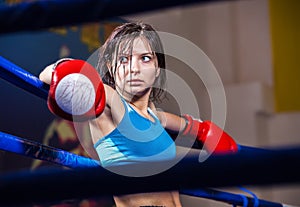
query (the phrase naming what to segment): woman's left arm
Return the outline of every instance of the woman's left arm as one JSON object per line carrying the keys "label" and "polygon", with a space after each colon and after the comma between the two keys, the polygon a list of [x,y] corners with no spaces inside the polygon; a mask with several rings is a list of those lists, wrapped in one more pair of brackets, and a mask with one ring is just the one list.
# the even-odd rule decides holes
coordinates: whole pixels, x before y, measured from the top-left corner
{"label": "woman's left arm", "polygon": [[168,112],[157,110],[153,102],[150,102],[149,106],[154,113],[156,114],[162,125],[167,131],[171,131],[175,133],[179,133],[183,131],[185,129],[186,125],[186,120],[180,116]]}
{"label": "woman's left arm", "polygon": [[157,114],[164,128],[169,132],[180,133],[181,137],[192,137],[196,138],[197,142],[202,145],[205,143],[205,148],[209,153],[218,154],[222,154],[235,153],[239,151],[239,146],[232,137],[211,121],[204,121],[193,119],[190,115],[186,115],[180,116],[166,112],[162,111],[156,111]]}
{"label": "woman's left arm", "polygon": [[161,123],[166,130],[171,131],[177,133],[179,133],[183,131],[186,126],[186,122],[185,119],[177,115],[170,113],[162,111],[157,111],[158,116],[161,122]]}

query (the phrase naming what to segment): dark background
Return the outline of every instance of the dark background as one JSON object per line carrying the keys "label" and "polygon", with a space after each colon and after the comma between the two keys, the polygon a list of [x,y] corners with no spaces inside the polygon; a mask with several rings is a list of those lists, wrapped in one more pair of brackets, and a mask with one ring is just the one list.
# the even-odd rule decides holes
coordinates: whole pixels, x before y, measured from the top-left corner
{"label": "dark background", "polygon": [[[106,37],[116,25],[120,24],[124,20],[120,19],[115,19],[110,21],[87,24],[70,27],[48,29],[35,32],[22,32],[0,35],[0,56],[8,60],[37,77],[44,67],[65,56],[80,59],[87,60],[91,54],[97,50],[103,43]],[[1,99],[0,112],[0,131],[6,133],[23,138],[36,141],[43,144],[46,133],[50,126],[57,118],[48,111],[46,101],[0,78],[0,95]],[[6,172],[30,168],[33,159],[23,156],[4,151],[0,151],[0,172]],[[59,142],[51,142],[53,147],[66,148],[70,149],[70,147],[64,146],[60,146]],[[59,137],[59,133],[54,135]]]}

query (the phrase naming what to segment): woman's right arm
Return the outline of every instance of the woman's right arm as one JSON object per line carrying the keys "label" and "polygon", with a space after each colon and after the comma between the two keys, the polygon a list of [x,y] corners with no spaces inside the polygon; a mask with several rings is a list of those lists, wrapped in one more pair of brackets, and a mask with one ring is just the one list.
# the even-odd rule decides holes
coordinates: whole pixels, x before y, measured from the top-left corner
{"label": "woman's right arm", "polygon": [[87,62],[82,60],[71,59],[60,59],[55,63],[48,66],[41,72],[39,76],[40,80],[50,85],[47,102],[49,110],[54,114],[64,119],[72,121],[83,121],[97,117],[102,113],[106,106],[106,98],[105,89],[100,76],[94,67]]}
{"label": "woman's right arm", "polygon": [[[54,65],[57,63],[54,63],[47,66],[43,69],[39,75],[39,79],[43,82],[50,85],[52,80],[52,76],[54,69]],[[115,90],[111,87],[105,84],[102,85],[104,85],[104,89],[106,97],[106,104],[110,107],[112,106],[113,98],[112,94],[115,94]],[[115,100],[114,100],[115,102],[117,101]]]}
{"label": "woman's right arm", "polygon": [[[124,107],[120,97],[116,91],[111,87],[105,84],[103,84],[105,97],[105,106],[101,106],[101,108],[108,107],[111,112],[111,115],[115,123],[120,123],[118,122],[122,119],[124,112]],[[72,72],[72,69],[69,68],[73,66],[72,62],[60,64],[56,64],[58,63],[62,63],[60,59],[58,62],[51,64],[45,67],[39,75],[39,79],[44,82],[50,85],[57,85],[59,84],[57,79],[57,74],[59,71],[54,72],[55,69],[62,71],[68,71]],[[75,90],[71,87],[75,87],[71,84],[69,88],[62,91],[68,91],[67,97],[71,96],[69,94],[73,92]],[[92,68],[91,70],[93,74],[92,77],[98,76],[98,72],[94,69]],[[85,96],[88,90],[83,89],[81,90],[76,90],[76,92],[74,93],[82,92]],[[54,76],[56,80],[56,82],[55,83],[51,83]],[[74,68],[78,67],[76,63],[74,59]],[[67,103],[69,102],[73,102],[73,99],[68,101],[63,101]],[[81,104],[84,100],[80,99],[80,103],[77,104]],[[78,70],[80,71],[76,73],[81,73],[82,71]],[[74,110],[74,105],[73,108],[69,110]],[[62,79],[65,77],[59,77]],[[60,116],[62,115],[60,114],[56,114]],[[101,81],[101,77],[99,76],[99,77]],[[51,97],[51,93],[49,96]],[[54,87],[52,86],[49,88]],[[99,92],[98,90],[95,91]],[[75,94],[72,96],[77,95]],[[54,101],[57,102],[57,100]],[[67,59],[66,62],[68,61]],[[90,78],[93,79],[95,78]],[[75,117],[70,117],[73,118]]]}

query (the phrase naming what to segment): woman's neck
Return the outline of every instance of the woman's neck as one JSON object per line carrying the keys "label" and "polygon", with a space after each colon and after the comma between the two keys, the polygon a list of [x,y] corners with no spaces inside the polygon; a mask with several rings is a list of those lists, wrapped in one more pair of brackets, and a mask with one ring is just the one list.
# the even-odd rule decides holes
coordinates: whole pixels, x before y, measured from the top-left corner
{"label": "woman's neck", "polygon": [[149,105],[149,103],[150,91],[148,92],[142,96],[130,96],[126,94],[120,94],[126,101],[132,105],[137,109],[142,112],[146,113],[148,109]]}
{"label": "woman's neck", "polygon": [[129,103],[135,107],[137,109],[141,111],[146,113],[148,109],[149,104],[149,100],[142,100],[138,99],[140,100],[132,100],[127,103]]}

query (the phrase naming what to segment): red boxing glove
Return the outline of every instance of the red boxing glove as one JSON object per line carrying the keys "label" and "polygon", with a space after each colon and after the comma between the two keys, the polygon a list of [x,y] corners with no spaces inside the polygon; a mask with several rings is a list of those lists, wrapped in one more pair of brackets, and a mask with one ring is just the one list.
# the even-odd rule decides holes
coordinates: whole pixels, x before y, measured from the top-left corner
{"label": "red boxing glove", "polygon": [[202,122],[198,120],[193,119],[190,115],[183,115],[182,117],[185,119],[187,124],[185,128],[182,133],[183,136],[189,136],[196,137],[197,141],[204,145],[204,146],[208,153],[217,154],[221,154],[236,153],[238,150],[238,146],[236,142],[234,141],[232,137],[231,137],[219,127],[215,124],[209,121],[206,121]]}
{"label": "red boxing glove", "polygon": [[105,95],[104,86],[98,73],[94,67],[88,63],[82,60],[63,60],[65,59],[59,61],[55,64],[49,91],[47,104],[50,111],[54,114],[64,119],[72,121],[83,121],[97,117],[102,113],[105,107]]}

